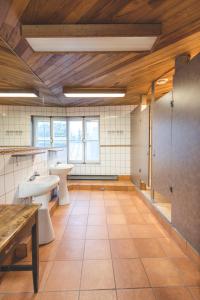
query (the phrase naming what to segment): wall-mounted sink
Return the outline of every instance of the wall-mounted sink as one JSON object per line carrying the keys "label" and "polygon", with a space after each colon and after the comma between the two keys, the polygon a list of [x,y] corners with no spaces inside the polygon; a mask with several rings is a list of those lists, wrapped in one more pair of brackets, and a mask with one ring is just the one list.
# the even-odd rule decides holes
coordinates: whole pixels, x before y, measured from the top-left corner
{"label": "wall-mounted sink", "polygon": [[49,175],[45,176],[39,176],[34,179],[34,180],[25,182],[20,184],[18,190],[18,198],[36,197],[39,196],[43,195],[47,193],[56,187],[59,181],[59,177],[55,175]]}
{"label": "wall-mounted sink", "polygon": [[49,211],[48,202],[49,204],[49,197],[48,195],[52,189],[53,189],[58,185],[59,181],[60,180],[58,176],[54,175],[49,175],[45,176],[32,176],[34,180],[28,181],[27,181],[19,185],[18,194],[18,198],[24,198],[31,197],[32,203],[42,204],[41,205],[38,216],[39,220],[39,227],[38,225],[39,233],[39,244],[45,244],[50,242],[55,239],[54,238],[55,236],[51,219]]}
{"label": "wall-mounted sink", "polygon": [[70,203],[69,195],[67,185],[67,174],[71,171],[74,166],[75,165],[63,163],[57,163],[57,164],[50,166],[49,170],[51,175],[58,175],[60,179],[59,188],[59,205],[65,205]]}
{"label": "wall-mounted sink", "polygon": [[50,166],[50,173],[53,174],[58,175],[62,175],[66,176],[72,169],[75,166],[71,164],[61,163],[57,163],[57,164]]}

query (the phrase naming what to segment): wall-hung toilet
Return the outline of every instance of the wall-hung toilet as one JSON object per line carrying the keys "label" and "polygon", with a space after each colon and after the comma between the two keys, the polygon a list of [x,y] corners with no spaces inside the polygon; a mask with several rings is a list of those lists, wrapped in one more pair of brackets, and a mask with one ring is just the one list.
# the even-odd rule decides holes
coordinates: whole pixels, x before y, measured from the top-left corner
{"label": "wall-hung toilet", "polygon": [[31,202],[36,204],[41,204],[38,214],[38,218],[39,224],[38,228],[39,234],[39,244],[45,244],[51,242],[55,237],[53,227],[50,216],[48,202],[49,204],[50,195],[51,191],[57,186],[60,180],[58,176],[54,175],[49,175],[45,176],[36,176],[33,180],[25,182],[19,185],[18,194],[18,198],[31,198]]}
{"label": "wall-hung toilet", "polygon": [[51,175],[58,175],[60,179],[59,186],[59,205],[66,205],[70,203],[69,192],[68,193],[67,180],[67,174],[71,171],[74,166],[75,165],[63,163],[57,163],[54,165],[50,166],[49,170]]}

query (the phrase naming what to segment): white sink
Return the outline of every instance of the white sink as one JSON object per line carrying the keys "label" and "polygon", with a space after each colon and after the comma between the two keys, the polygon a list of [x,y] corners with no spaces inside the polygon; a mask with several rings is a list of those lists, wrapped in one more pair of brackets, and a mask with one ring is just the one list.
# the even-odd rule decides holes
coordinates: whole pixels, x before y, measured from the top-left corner
{"label": "white sink", "polygon": [[18,196],[18,198],[24,198],[31,197],[32,203],[36,203],[41,204],[41,206],[38,213],[39,223],[38,229],[39,233],[39,244],[45,244],[51,242],[55,237],[48,206],[49,200],[48,193],[58,185],[59,180],[60,180],[58,176],[54,175],[49,175],[45,176],[36,176],[32,181],[28,181],[23,183],[19,185]]}
{"label": "white sink", "polygon": [[75,165],[63,163],[58,163],[60,164],[56,164],[51,166],[50,167],[49,169],[51,174],[60,175],[66,175],[71,171],[74,166]]}
{"label": "white sink", "polygon": [[35,197],[43,195],[47,193],[56,187],[59,181],[60,180],[58,176],[54,175],[48,175],[46,176],[37,176],[34,180],[30,181],[27,181],[19,185],[18,193],[18,197],[20,198]]}
{"label": "white sink", "polygon": [[74,166],[71,164],[62,163],[58,163],[49,167],[50,174],[57,175],[60,177],[59,190],[59,205],[65,205],[70,203],[69,194],[67,184],[67,174],[71,171]]}

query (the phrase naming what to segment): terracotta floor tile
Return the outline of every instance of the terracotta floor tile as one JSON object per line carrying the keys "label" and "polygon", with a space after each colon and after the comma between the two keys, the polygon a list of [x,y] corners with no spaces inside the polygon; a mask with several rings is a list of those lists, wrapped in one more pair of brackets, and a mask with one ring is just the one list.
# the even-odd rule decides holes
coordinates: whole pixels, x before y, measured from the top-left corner
{"label": "terracotta floor tile", "polygon": [[68,225],[87,225],[87,223],[88,215],[84,215],[84,214],[82,215],[72,215],[70,216],[68,221]]}
{"label": "terracotta floor tile", "polygon": [[137,213],[129,214],[130,213],[126,214],[125,215],[125,216],[127,224],[145,224],[145,222],[141,214]]}
{"label": "terracotta floor tile", "polygon": [[133,201],[129,198],[119,198],[118,202],[119,201],[121,207],[126,206],[128,206],[133,205]]}
{"label": "terracotta floor tile", "polygon": [[124,239],[131,238],[128,226],[126,225],[108,225],[108,231],[110,240],[111,239]]}
{"label": "terracotta floor tile", "polygon": [[121,206],[123,213],[128,214],[138,214],[138,212],[137,208],[133,205],[130,205],[126,206]]}
{"label": "terracotta floor tile", "polygon": [[87,226],[86,237],[86,239],[108,239],[108,233],[107,226],[105,225],[101,225],[97,226]]}
{"label": "terracotta floor tile", "polygon": [[106,213],[109,214],[123,214],[123,210],[122,210],[121,206],[107,206],[106,209]]}
{"label": "terracotta floor tile", "polygon": [[45,291],[53,291],[72,290],[78,290],[80,285],[81,272],[82,262],[80,261],[55,261],[52,268],[46,283],[45,287]]}
{"label": "terracotta floor tile", "polygon": [[154,288],[154,293],[156,297],[156,300],[193,300],[189,292],[186,288],[182,287],[167,287],[165,288]]}
{"label": "terracotta floor tile", "polygon": [[116,292],[111,290],[104,290],[100,291],[82,291],[80,292],[80,296],[79,300],[116,300]]}
{"label": "terracotta floor tile", "polygon": [[57,241],[55,239],[54,241],[48,244],[40,246],[39,249],[39,257],[40,261],[51,261],[55,259],[56,252],[59,245],[61,241]]}
{"label": "terracotta floor tile", "polygon": [[71,214],[72,215],[77,215],[88,214],[89,208],[90,207],[77,207],[75,206],[72,211]]}
{"label": "terracotta floor tile", "polygon": [[183,282],[180,276],[180,273],[175,265],[170,258],[143,258],[142,261],[149,279],[152,287],[159,287],[174,286],[183,285]]}
{"label": "terracotta floor tile", "polygon": [[89,208],[90,204],[90,201],[88,200],[83,201],[81,200],[76,200],[74,203],[74,208],[81,207]]}
{"label": "terracotta floor tile", "polygon": [[114,278],[113,274],[112,261],[110,260],[85,260],[83,263],[82,275],[81,282],[81,290],[102,289],[111,289],[115,288]]}
{"label": "terracotta floor tile", "polygon": [[166,256],[165,253],[157,240],[158,239],[151,239],[149,238],[145,239],[139,238],[138,239],[134,239],[134,243],[138,253],[140,257],[162,257]]}
{"label": "terracotta floor tile", "polygon": [[0,293],[0,300],[39,300],[38,296],[33,294],[34,293],[16,293],[12,294],[8,293],[7,294],[3,294],[1,295]]}
{"label": "terracotta floor tile", "polygon": [[120,204],[119,202],[116,198],[116,200],[106,200],[104,201],[105,203],[106,208],[107,207],[114,206],[118,206],[119,208]]}
{"label": "terracotta floor tile", "polygon": [[141,214],[143,218],[144,219],[146,224],[157,224],[158,222],[158,221],[155,216],[151,213],[143,213]]}
{"label": "terracotta floor tile", "polygon": [[[2,279],[0,285],[0,292],[33,292],[32,273],[33,272],[21,271],[15,272],[17,271],[13,272],[10,272],[6,273],[4,277]],[[39,289],[43,289],[43,284],[46,280],[52,267],[52,263],[50,262],[40,262],[40,266],[39,285]]]}
{"label": "terracotta floor tile", "polygon": [[168,257],[186,257],[182,250],[180,248],[173,240],[166,238],[159,238],[158,240],[165,253]]}
{"label": "terracotta floor tile", "polygon": [[110,240],[110,244],[111,248],[112,258],[134,258],[138,257],[138,254],[136,248],[132,239],[116,239],[114,240]]}
{"label": "terracotta floor tile", "polygon": [[125,214],[108,214],[107,217],[107,223],[110,224],[126,224],[126,219],[124,215]]}
{"label": "terracotta floor tile", "polygon": [[93,214],[95,215],[89,214],[88,219],[88,225],[105,225],[107,224],[106,215],[103,215],[99,214],[101,215]]}
{"label": "terracotta floor tile", "polygon": [[199,300],[200,298],[200,287],[190,287],[189,290],[192,295],[194,299],[195,300]]}
{"label": "terracotta floor tile", "polygon": [[86,240],[85,245],[84,259],[110,259],[111,257],[110,249],[110,245],[108,240]]}
{"label": "terracotta floor tile", "polygon": [[65,226],[62,224],[60,224],[56,225],[58,224],[53,224],[53,227],[55,236],[55,240],[61,240],[63,236],[63,234],[65,230]]}
{"label": "terracotta floor tile", "polygon": [[131,237],[136,238],[156,238],[163,237],[163,235],[161,231],[153,224],[132,224],[134,225],[129,225],[129,232],[130,230]]}
{"label": "terracotta floor tile", "polygon": [[90,197],[91,201],[99,200],[103,200],[104,194],[104,192],[102,191],[91,191]]}
{"label": "terracotta floor tile", "polygon": [[71,210],[71,207],[69,206],[58,206],[56,210],[54,212],[53,217],[59,216],[62,217],[60,216],[66,217],[70,214]]}
{"label": "terracotta floor tile", "polygon": [[64,232],[63,237],[63,241],[65,241],[67,239],[83,239],[85,238],[86,230],[86,226],[67,226]]}
{"label": "terracotta floor tile", "polygon": [[101,199],[97,200],[99,199],[90,201],[90,207],[100,207],[98,206],[102,207],[103,206],[104,208],[105,204],[103,199]]}
{"label": "terracotta floor tile", "polygon": [[180,273],[183,280],[186,285],[196,286],[200,286],[200,269],[198,266],[194,265],[192,261],[188,258],[187,257],[185,258],[172,258],[172,260],[176,266],[179,270]]}
{"label": "terracotta floor tile", "polygon": [[92,207],[92,205],[89,209],[89,214],[96,214],[101,215],[99,214],[103,215],[101,214],[105,215],[106,214],[106,210],[104,206],[98,206],[94,207],[96,206]]}
{"label": "terracotta floor tile", "polygon": [[78,292],[74,291],[69,291],[67,292],[44,292],[39,294],[37,300],[78,300],[78,296],[79,296]]}
{"label": "terracotta floor tile", "polygon": [[117,296],[118,300],[156,300],[153,293],[151,288],[146,288],[142,289],[127,289],[117,290]]}
{"label": "terracotta floor tile", "polygon": [[83,258],[84,248],[84,240],[68,239],[70,240],[62,241],[60,244],[57,250],[55,260],[66,260],[81,259]]}
{"label": "terracotta floor tile", "polygon": [[143,267],[142,264],[139,259],[115,259],[113,262],[114,270],[116,285],[117,288],[135,288],[148,287],[149,285],[148,279],[146,275]]}

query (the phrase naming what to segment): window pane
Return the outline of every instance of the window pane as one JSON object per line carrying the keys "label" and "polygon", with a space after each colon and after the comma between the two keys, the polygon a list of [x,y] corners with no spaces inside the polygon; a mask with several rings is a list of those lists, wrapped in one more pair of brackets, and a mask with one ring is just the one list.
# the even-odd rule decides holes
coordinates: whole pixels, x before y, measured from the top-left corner
{"label": "window pane", "polygon": [[66,129],[66,120],[53,120],[53,146],[56,147],[65,147],[66,145],[67,134]]}
{"label": "window pane", "polygon": [[46,120],[36,120],[35,127],[35,146],[40,147],[49,147],[50,145],[50,121]]}
{"label": "window pane", "polygon": [[69,140],[77,141],[81,141],[83,136],[83,131],[82,120],[70,120],[69,123]]}
{"label": "window pane", "polygon": [[70,141],[69,144],[69,161],[75,161],[82,162],[83,160],[83,143],[78,141]]}
{"label": "window pane", "polygon": [[85,126],[85,136],[86,140],[98,140],[99,138],[99,120],[97,119],[86,119]]}
{"label": "window pane", "polygon": [[95,162],[99,161],[99,142],[97,141],[89,141],[87,142],[86,143],[86,161],[90,162],[94,161]]}

